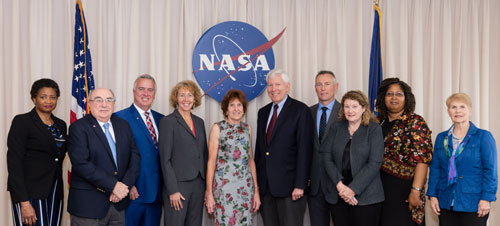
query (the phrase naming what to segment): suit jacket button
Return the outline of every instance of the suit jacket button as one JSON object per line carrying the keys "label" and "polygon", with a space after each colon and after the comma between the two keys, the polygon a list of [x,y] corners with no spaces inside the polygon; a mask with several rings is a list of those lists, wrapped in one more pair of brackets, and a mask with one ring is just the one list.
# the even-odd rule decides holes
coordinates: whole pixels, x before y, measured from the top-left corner
{"label": "suit jacket button", "polygon": [[459,179],[463,179],[463,176],[459,176]]}
{"label": "suit jacket button", "polygon": [[118,172],[114,172],[114,175],[118,175]]}
{"label": "suit jacket button", "polygon": [[268,157],[270,153],[268,152],[266,152],[266,154]]}
{"label": "suit jacket button", "polygon": [[54,161],[57,162],[60,160],[57,158],[55,158]]}

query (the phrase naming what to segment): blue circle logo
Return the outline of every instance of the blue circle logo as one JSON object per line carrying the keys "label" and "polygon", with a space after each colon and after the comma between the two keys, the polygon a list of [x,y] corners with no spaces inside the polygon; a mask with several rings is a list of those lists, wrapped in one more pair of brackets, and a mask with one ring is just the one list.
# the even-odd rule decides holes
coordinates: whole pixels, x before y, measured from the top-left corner
{"label": "blue circle logo", "polygon": [[285,29],[278,35],[270,41],[258,29],[251,25],[246,23],[235,21],[228,21],[216,25],[211,28],[202,35],[195,47],[192,60],[192,64],[194,75],[198,83],[205,93],[220,102],[228,90],[233,88],[241,90],[246,94],[246,98],[250,101],[259,95],[266,87],[266,74],[275,67],[274,53],[271,47],[281,36]]}

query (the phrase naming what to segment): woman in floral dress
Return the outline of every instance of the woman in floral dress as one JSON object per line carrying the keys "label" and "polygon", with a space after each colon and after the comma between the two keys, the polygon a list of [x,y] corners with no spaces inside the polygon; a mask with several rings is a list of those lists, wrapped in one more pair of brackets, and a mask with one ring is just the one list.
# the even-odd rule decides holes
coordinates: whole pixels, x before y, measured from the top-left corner
{"label": "woman in floral dress", "polygon": [[251,129],[247,123],[242,122],[243,117],[246,112],[248,103],[243,92],[239,90],[230,89],[223,99],[221,105],[225,120],[219,122],[214,124],[211,130],[209,140],[209,156],[207,168],[206,187],[206,204],[209,214],[215,214],[215,225],[219,226],[228,225],[238,225],[243,226],[252,224],[252,213],[256,212],[260,206],[260,199],[257,186],[256,169],[251,146]]}

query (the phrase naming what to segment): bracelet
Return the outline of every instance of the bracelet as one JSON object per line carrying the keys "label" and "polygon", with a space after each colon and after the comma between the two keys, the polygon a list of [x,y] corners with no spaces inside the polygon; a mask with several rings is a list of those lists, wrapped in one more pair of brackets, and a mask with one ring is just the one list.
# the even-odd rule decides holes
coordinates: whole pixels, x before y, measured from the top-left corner
{"label": "bracelet", "polygon": [[412,187],[410,188],[419,192],[423,191],[422,190],[421,188],[416,187]]}

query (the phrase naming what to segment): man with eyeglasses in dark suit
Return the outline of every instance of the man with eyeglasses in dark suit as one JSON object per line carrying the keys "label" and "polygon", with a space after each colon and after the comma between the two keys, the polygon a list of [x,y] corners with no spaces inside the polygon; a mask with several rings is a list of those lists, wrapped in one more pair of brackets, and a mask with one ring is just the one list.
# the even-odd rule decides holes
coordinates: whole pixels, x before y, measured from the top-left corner
{"label": "man with eyeglasses in dark suit", "polygon": [[70,214],[72,226],[83,225],[87,226],[114,225],[125,225],[125,210],[130,203],[129,190],[135,183],[140,171],[140,156],[130,128],[127,122],[113,115],[115,98],[111,89],[97,88],[90,95],[90,114],[74,122],[69,128],[68,145],[68,153],[72,163],[72,174],[68,202],[68,210]]}

